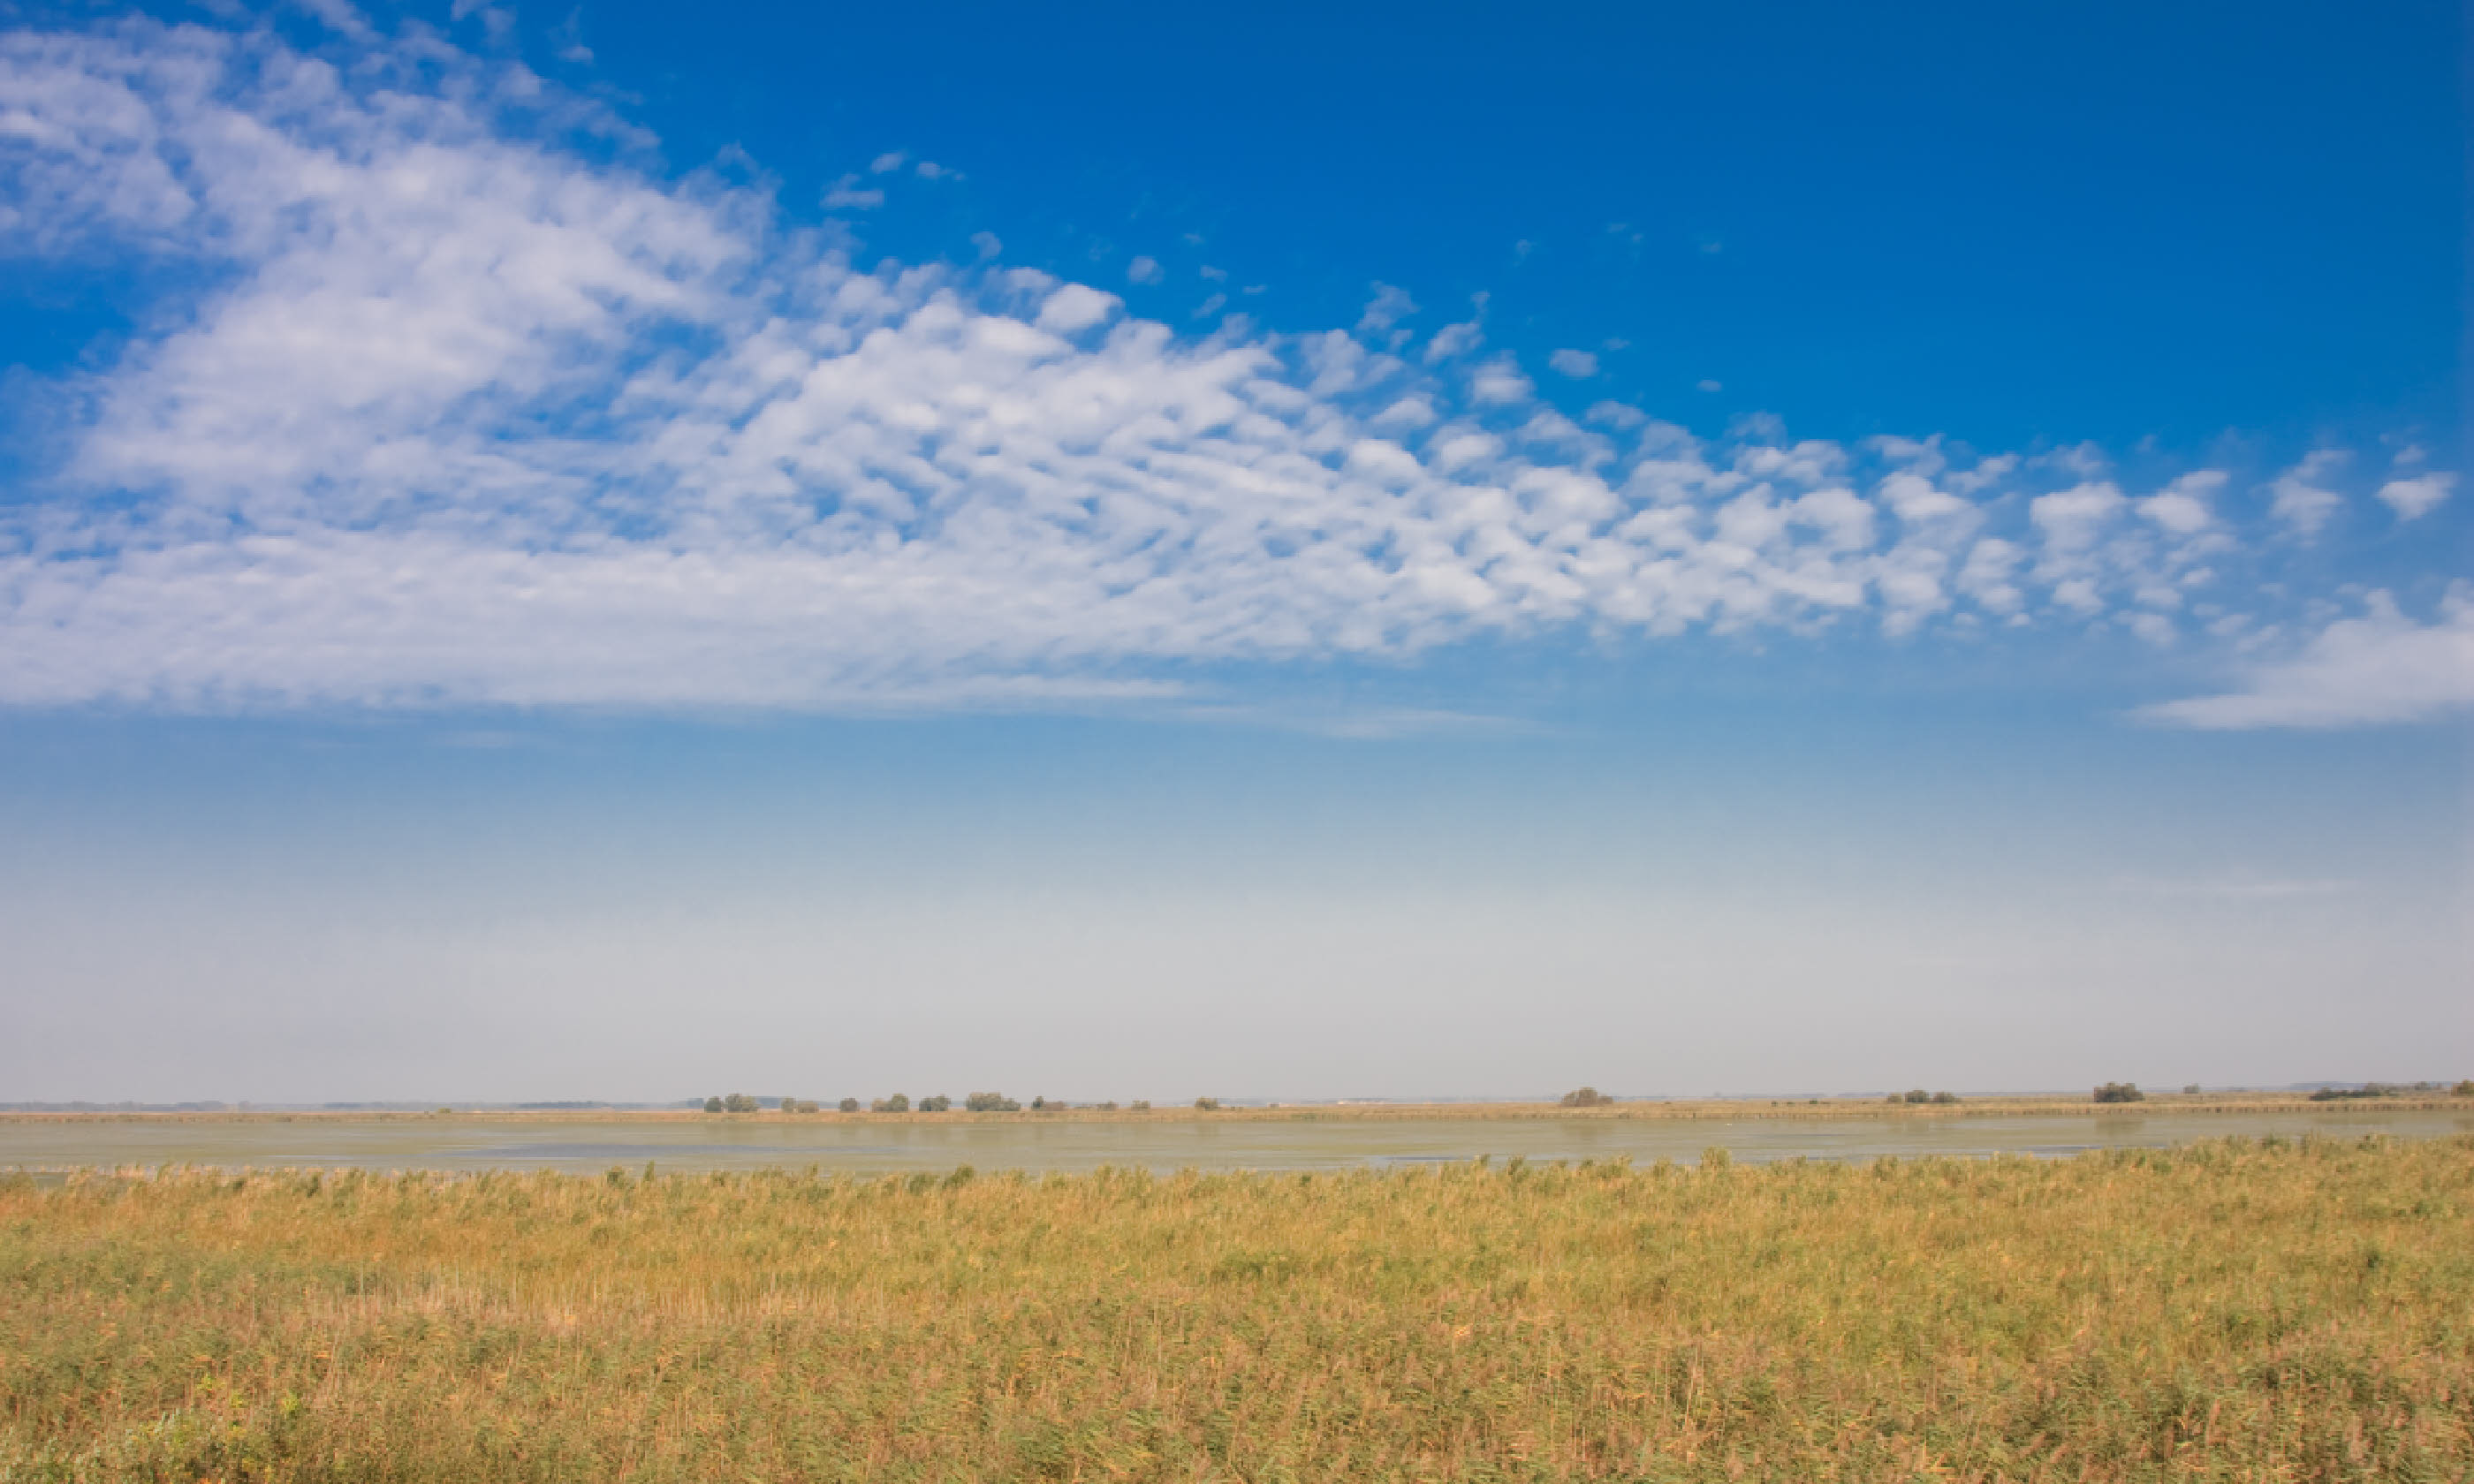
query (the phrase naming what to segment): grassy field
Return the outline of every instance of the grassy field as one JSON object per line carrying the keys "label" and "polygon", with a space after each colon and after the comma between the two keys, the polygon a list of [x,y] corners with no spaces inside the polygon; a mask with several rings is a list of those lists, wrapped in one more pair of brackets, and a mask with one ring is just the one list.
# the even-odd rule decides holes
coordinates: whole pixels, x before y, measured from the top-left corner
{"label": "grassy field", "polygon": [[820,1179],[799,1176],[169,1175],[0,1185],[0,1479],[1992,1479],[2460,1480],[2474,1476],[2474,1138],[2213,1144],[2068,1158],[1686,1168],[1446,1166],[1384,1174]]}

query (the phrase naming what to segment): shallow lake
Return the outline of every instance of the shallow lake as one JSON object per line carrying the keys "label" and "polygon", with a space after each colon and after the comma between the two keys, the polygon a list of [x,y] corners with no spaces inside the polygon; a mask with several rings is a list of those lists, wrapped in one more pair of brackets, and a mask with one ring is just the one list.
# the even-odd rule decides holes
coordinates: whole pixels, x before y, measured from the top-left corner
{"label": "shallow lake", "polygon": [[1493,1159],[1697,1161],[1705,1147],[1725,1147],[1736,1161],[2016,1154],[2053,1156],[2096,1148],[2167,1145],[2224,1136],[2424,1137],[2474,1133],[2474,1111],[2381,1111],[2357,1105],[2343,1110],[2274,1113],[2125,1113],[1898,1118],[1371,1119],[1166,1119],[1116,1122],[1041,1121],[959,1114],[938,1123],[740,1121],[720,1116],[668,1120],[536,1120],[445,1116],[398,1121],[324,1117],[288,1121],[0,1120],[0,1169],[189,1165],[597,1172],[615,1165],[679,1171],[782,1168],[874,1173],[956,1167],[1073,1171],[1106,1165],[1153,1168],[1322,1170]]}

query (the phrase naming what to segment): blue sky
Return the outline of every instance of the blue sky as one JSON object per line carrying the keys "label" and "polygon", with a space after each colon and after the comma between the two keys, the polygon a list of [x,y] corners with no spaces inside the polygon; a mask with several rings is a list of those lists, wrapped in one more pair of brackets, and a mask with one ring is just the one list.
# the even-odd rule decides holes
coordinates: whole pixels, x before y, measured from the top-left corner
{"label": "blue sky", "polygon": [[673,1096],[724,1085],[828,1092],[995,1085],[1077,1096],[1641,1091],[2455,1075],[2468,1046],[2467,739],[2474,659],[2465,466],[2462,109],[2452,9],[2283,7],[2228,31],[2139,9],[1553,9],[751,12],[685,26],[671,7],[12,12],[1,54],[0,866],[12,958],[0,1081],[24,1097]]}

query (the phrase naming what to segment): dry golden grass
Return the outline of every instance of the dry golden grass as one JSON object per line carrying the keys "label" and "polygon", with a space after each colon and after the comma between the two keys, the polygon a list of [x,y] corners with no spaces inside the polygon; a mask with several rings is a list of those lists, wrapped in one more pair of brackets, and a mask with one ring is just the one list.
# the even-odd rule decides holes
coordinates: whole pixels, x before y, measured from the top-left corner
{"label": "dry golden grass", "polygon": [[2474,1137],[2416,1141],[2228,1142],[2069,1158],[1686,1168],[1450,1166],[1394,1174],[844,1180],[789,1174],[585,1178],[189,1173],[0,1185],[0,1479],[1985,1479],[2464,1480],[2474,1469]]}

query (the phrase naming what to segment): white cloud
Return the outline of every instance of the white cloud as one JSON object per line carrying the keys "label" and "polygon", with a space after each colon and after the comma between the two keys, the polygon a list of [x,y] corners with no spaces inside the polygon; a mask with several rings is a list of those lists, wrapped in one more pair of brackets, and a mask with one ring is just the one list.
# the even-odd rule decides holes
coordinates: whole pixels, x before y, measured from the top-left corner
{"label": "white cloud", "polygon": [[958,173],[933,161],[920,160],[914,168],[916,174],[919,178],[931,180],[958,178]]}
{"label": "white cloud", "polygon": [[2092,483],[2037,497],[2030,502],[2030,516],[2051,547],[2062,551],[2076,551],[2094,544],[2110,519],[2126,503],[2118,489],[2107,483]]}
{"label": "white cloud", "polygon": [[1958,580],[1961,590],[1973,596],[1985,610],[1996,615],[2007,615],[2017,611],[2025,600],[2011,578],[2025,554],[2015,544],[1999,538],[1987,538],[1973,543]]}
{"label": "white cloud", "polygon": [[1401,320],[1419,312],[1419,307],[1406,290],[1377,281],[1372,286],[1374,292],[1356,325],[1356,332],[1362,335],[1380,334],[1393,328]]}
{"label": "white cloud", "polygon": [[2206,528],[2213,519],[2208,499],[2226,483],[2228,477],[2222,470],[2197,470],[2175,479],[2163,491],[2135,502],[2141,515],[2175,536],[2191,536]]}
{"label": "white cloud", "polygon": [[2377,497],[2391,507],[2401,520],[2413,520],[2431,512],[2447,498],[2457,481],[2454,472],[2435,471],[2389,481],[2377,491]]}
{"label": "white cloud", "polygon": [[883,189],[861,187],[857,174],[846,174],[835,181],[822,196],[822,206],[828,210],[856,209],[872,209],[882,205],[885,198]]}
{"label": "white cloud", "polygon": [[2371,593],[2363,615],[2329,623],[2292,658],[2256,668],[2242,690],[2154,705],[2137,713],[2150,721],[2195,729],[2327,728],[2425,720],[2474,705],[2474,586],[2461,582],[2451,587],[2435,621],[2420,624],[2404,615],[2386,592]]}
{"label": "white cloud", "polygon": [[1034,323],[1038,328],[1067,334],[1079,332],[1100,323],[1117,313],[1123,302],[1115,296],[1079,284],[1067,283],[1049,296],[1037,313]]}
{"label": "white cloud", "polygon": [[1794,519],[1818,533],[1827,546],[1834,550],[1858,550],[1870,548],[1875,542],[1876,511],[1872,504],[1842,486],[1814,491],[1794,501]]}
{"label": "white cloud", "polygon": [[870,167],[871,173],[885,174],[900,170],[910,158],[906,151],[894,151],[881,154],[872,160]]}
{"label": "white cloud", "polygon": [[1472,351],[1482,343],[1481,326],[1475,322],[1464,322],[1446,325],[1437,332],[1429,343],[1424,358],[1427,364],[1432,365]]}
{"label": "white cloud", "polygon": [[1476,369],[1471,374],[1469,384],[1471,399],[1480,406],[1500,406],[1526,402],[1534,393],[1534,386],[1509,357],[1498,357]]}
{"label": "white cloud", "polygon": [[1696,390],[1706,393],[1717,393],[1723,391],[1723,385],[1719,380],[1705,378],[1696,383]]}
{"label": "white cloud", "polygon": [[1559,373],[1574,379],[1593,378],[1598,372],[1599,367],[1598,357],[1592,352],[1569,348],[1561,348],[1552,352],[1548,359],[1550,367]]}
{"label": "white cloud", "polygon": [[2343,504],[2343,495],[2325,487],[2326,479],[2349,460],[2344,450],[2322,449],[2313,451],[2270,484],[2271,514],[2303,541],[2313,539]]}
{"label": "white cloud", "polygon": [[1904,524],[1927,526],[1974,514],[1975,507],[1967,501],[1939,489],[1925,475],[1906,469],[1886,476],[1880,483],[1880,496]]}
{"label": "white cloud", "polygon": [[1154,285],[1164,281],[1165,272],[1161,264],[1148,255],[1138,255],[1128,265],[1127,275],[1128,281],[1140,285]]}
{"label": "white cloud", "polygon": [[[1810,630],[1866,617],[1902,635],[1937,624],[2038,624],[2020,584],[2032,571],[2061,609],[2166,633],[2164,594],[2208,570],[2221,598],[2263,548],[2201,506],[2212,472],[2131,503],[2082,454],[1951,462],[1934,440],[1790,441],[1775,419],[1744,419],[1713,442],[1619,402],[1593,405],[1584,427],[1545,405],[1509,356],[1477,361],[1479,319],[1444,327],[1416,355],[1395,343],[1409,297],[1381,286],[1360,327],[1382,336],[1262,334],[1235,316],[1200,337],[1127,314],[1117,295],[992,261],[1000,245],[980,233],[981,263],[856,266],[817,237],[780,231],[761,191],[663,173],[652,141],[610,112],[504,63],[456,55],[431,37],[360,43],[338,64],[246,35],[128,21],[89,33],[0,39],[0,258],[79,262],[138,252],[190,269],[110,356],[40,389],[66,450],[0,503],[0,703],[935,705],[1155,701],[1179,692],[1157,666],[1415,653],[1474,636]],[[2462,631],[2370,616],[2380,655]],[[882,198],[854,175],[835,183],[846,207]]]}
{"label": "white cloud", "polygon": [[578,65],[589,65],[594,60],[594,54],[581,40],[581,8],[570,10],[566,20],[549,34],[561,60]]}

